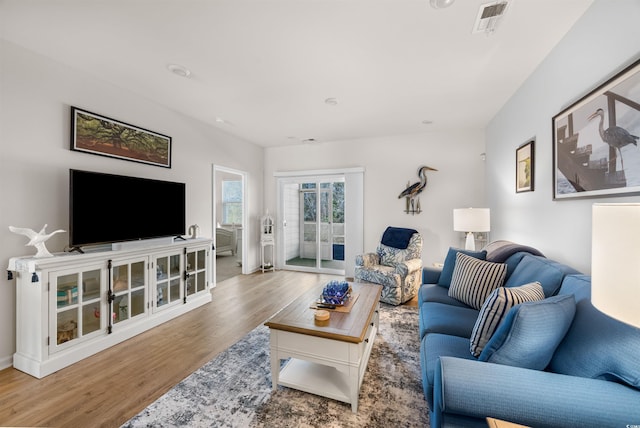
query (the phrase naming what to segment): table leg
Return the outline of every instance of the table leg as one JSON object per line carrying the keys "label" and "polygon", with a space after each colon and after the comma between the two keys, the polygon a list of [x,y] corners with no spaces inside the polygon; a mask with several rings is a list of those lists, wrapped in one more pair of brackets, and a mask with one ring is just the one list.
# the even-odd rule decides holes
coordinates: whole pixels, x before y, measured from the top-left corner
{"label": "table leg", "polygon": [[276,392],[278,383],[280,367],[280,363],[277,348],[275,345],[276,338],[274,337],[274,333],[272,330],[270,333],[270,360],[272,380],[272,390]]}
{"label": "table leg", "polygon": [[350,400],[353,413],[357,413],[359,393],[359,369],[356,367],[350,367],[349,373],[349,388]]}

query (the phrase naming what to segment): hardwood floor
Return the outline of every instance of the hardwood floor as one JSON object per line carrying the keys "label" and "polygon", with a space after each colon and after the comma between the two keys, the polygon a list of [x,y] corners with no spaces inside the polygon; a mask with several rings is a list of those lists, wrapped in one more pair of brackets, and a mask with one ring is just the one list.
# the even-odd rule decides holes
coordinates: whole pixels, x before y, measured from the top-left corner
{"label": "hardwood floor", "polygon": [[[284,271],[240,275],[219,283],[212,291],[213,301],[206,305],[42,379],[37,379],[12,368],[0,371],[0,426],[75,427],[118,427],[147,406],[191,373],[231,345],[305,291],[337,276]],[[416,299],[408,304],[416,305]]]}

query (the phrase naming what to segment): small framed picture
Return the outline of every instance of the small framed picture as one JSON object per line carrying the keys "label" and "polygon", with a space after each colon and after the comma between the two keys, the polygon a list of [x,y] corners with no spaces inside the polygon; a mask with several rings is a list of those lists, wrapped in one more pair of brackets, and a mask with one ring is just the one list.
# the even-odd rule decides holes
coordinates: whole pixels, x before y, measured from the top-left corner
{"label": "small framed picture", "polygon": [[533,139],[518,147],[516,151],[516,193],[534,191],[534,150],[535,140]]}

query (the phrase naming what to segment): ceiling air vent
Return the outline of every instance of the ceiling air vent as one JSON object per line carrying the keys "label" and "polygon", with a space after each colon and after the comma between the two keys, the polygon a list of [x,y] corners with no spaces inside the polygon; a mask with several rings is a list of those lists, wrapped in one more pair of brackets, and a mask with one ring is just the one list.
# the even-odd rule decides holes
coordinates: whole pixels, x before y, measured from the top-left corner
{"label": "ceiling air vent", "polygon": [[472,33],[485,33],[490,34],[494,32],[499,22],[506,12],[508,7],[508,1],[502,0],[481,5],[473,29]]}

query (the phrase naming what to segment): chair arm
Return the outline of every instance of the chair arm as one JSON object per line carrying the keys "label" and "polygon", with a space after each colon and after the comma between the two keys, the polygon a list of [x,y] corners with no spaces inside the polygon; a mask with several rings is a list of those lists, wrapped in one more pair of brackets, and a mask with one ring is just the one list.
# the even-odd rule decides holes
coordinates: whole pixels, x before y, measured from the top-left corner
{"label": "chair arm", "polygon": [[528,426],[542,427],[563,426],[597,427],[608,426],[634,426],[640,424],[640,391],[615,382],[571,376],[451,357],[441,357],[435,370],[434,391],[434,426],[446,426],[447,414],[478,418],[493,417]]}
{"label": "chair arm", "polygon": [[431,267],[427,266],[423,267],[422,274],[422,284],[437,284],[442,271],[442,267]]}
{"label": "chair arm", "polygon": [[367,253],[361,254],[356,256],[356,266],[369,267],[380,264],[380,258],[378,253],[371,252],[373,253]]}
{"label": "chair arm", "polygon": [[422,266],[422,259],[409,259],[411,260],[406,260],[400,263],[396,264],[395,268],[395,272],[402,275],[402,276],[406,276],[411,273],[421,270]]}

